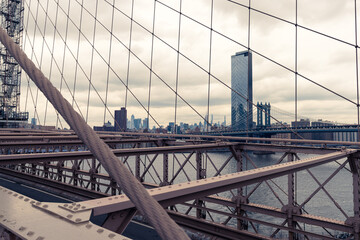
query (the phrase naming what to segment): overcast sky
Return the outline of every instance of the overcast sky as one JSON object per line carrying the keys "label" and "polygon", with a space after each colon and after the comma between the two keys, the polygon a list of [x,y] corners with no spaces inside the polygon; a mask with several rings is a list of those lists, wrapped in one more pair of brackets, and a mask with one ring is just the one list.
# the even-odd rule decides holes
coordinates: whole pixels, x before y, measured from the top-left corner
{"label": "overcast sky", "polygon": [[[178,41],[180,0],[158,1],[154,12],[154,1],[134,0],[132,34],[130,62],[128,75],[128,53],[131,21],[124,15],[131,16],[131,1],[115,1],[116,8],[113,15],[112,0],[99,0],[96,12],[96,0],[84,1],[84,10],[80,6],[81,0],[59,0],[59,6],[53,1],[24,1],[25,8],[23,48],[45,74],[71,103],[75,84],[75,99],[83,115],[91,125],[103,125],[105,100],[110,112],[125,106],[127,78],[129,90],[127,100],[128,118],[133,114],[140,119],[148,116],[141,104],[148,110],[150,72],[148,68],[152,65],[150,96],[150,113],[161,126],[175,120],[175,95],[169,87],[176,90],[176,78],[178,82],[178,94],[203,116],[207,113],[209,75],[205,70],[231,87],[231,55],[244,50],[248,43],[249,9],[226,0],[214,0],[212,28],[217,32],[212,32],[212,41],[210,45],[211,9],[211,0],[183,0],[180,34]],[[307,77],[356,102],[356,68],[354,47],[312,32],[303,28],[298,28],[298,73]],[[298,0],[298,24],[349,43],[355,44],[354,3],[349,0]],[[250,31],[250,48],[290,69],[295,71],[295,26],[251,10]],[[277,108],[294,113],[295,77],[293,73],[255,53],[253,59],[253,102],[269,102]],[[298,115],[318,119],[330,120],[345,123],[356,123],[357,113],[355,105],[317,86],[298,76]],[[56,125],[56,114],[51,106],[46,107],[46,101],[42,94],[37,95],[36,87],[30,82],[30,89],[23,74],[21,98],[21,109],[29,112],[33,118],[35,101],[40,124]],[[210,110],[215,122],[222,122],[225,115],[230,125],[230,101],[231,91],[211,76],[210,81]],[[291,22],[296,20],[295,1],[283,0],[251,0],[251,7]],[[198,122],[202,120],[188,105],[178,98],[177,105],[177,122]],[[182,54],[194,62],[180,56],[177,64],[177,51],[178,43]],[[94,85],[90,87],[90,103],[87,109],[89,81]],[[155,34],[152,51],[152,36],[149,32],[154,27]],[[106,113],[105,120],[112,120],[110,114]],[[248,1],[234,1],[248,6]],[[156,124],[150,119],[150,127]],[[209,67],[210,51],[212,63]],[[94,19],[95,14],[101,24]],[[280,119],[289,122],[288,118]],[[108,32],[112,29],[113,36]],[[277,118],[282,117],[274,113]],[[185,16],[193,18],[196,22]]]}

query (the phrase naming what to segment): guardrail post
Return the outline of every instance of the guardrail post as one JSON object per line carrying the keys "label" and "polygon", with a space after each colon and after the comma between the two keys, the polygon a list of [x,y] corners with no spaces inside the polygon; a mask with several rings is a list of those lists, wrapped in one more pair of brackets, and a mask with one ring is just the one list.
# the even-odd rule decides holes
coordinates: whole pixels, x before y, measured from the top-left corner
{"label": "guardrail post", "polygon": [[[237,220],[237,229],[242,230],[247,230],[248,228],[248,222],[244,220],[241,219],[241,217],[245,216],[246,213],[241,207],[242,204],[246,204],[248,203],[248,199],[244,196],[243,188],[241,188],[243,187],[237,188],[237,194],[233,201],[236,202],[236,213],[238,217]],[[242,151],[243,150],[237,149],[234,147],[230,147],[233,156],[237,163],[237,172],[240,172],[244,170]]]}
{"label": "guardrail post", "polygon": [[[296,211],[293,211],[296,209],[295,202],[295,177],[294,173],[290,173],[292,174],[288,174],[288,204],[287,209],[288,219],[289,235],[289,240],[297,239],[297,234],[296,234],[290,230],[292,229],[296,229],[296,223],[293,219],[293,213],[296,213]],[[293,153],[289,153],[288,156],[288,162],[293,162],[294,160],[294,155]]]}
{"label": "guardrail post", "polygon": [[360,185],[359,172],[360,168],[359,163],[359,156],[352,155],[348,157],[350,168],[352,173],[353,183],[353,194],[354,212],[354,216],[350,217],[346,220],[346,224],[352,225],[354,229],[354,240],[359,240],[360,238],[360,215],[359,217],[360,211],[360,197],[359,199],[360,193],[359,194],[360,189]]}
{"label": "guardrail post", "polygon": [[[201,179],[206,178],[204,168],[203,170],[202,161],[202,152],[200,151],[196,151],[196,177],[198,180]],[[196,210],[196,214],[197,218],[207,219],[206,218],[206,211],[201,209],[202,208],[197,208]],[[204,204],[203,200],[199,199],[196,199],[196,205],[202,207]]]}
{"label": "guardrail post", "polygon": [[[135,168],[135,176],[140,182],[140,162],[141,158],[140,160],[140,155],[136,155]],[[137,143],[136,146],[136,148],[140,148],[140,143]]]}
{"label": "guardrail post", "polygon": [[164,153],[163,156],[163,180],[161,184],[163,186],[167,185],[169,184],[168,175],[168,153]]}

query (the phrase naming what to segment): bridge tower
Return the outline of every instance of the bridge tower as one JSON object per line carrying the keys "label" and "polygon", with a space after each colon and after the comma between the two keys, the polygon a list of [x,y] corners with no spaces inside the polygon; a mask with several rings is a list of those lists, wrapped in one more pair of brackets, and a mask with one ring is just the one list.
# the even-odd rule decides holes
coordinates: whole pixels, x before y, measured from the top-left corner
{"label": "bridge tower", "polygon": [[[20,112],[20,93],[21,73],[21,69],[16,61],[8,52],[4,46],[0,45],[0,82],[1,86],[0,91],[0,127],[19,127],[19,123],[23,122],[28,120],[28,112]],[[24,9],[22,0],[1,0],[0,11],[0,23],[2,28],[6,30],[9,35],[17,44],[21,45],[22,41],[23,23]]]}
{"label": "bridge tower", "polygon": [[[261,103],[257,103],[257,128],[270,127],[271,123],[270,115],[271,113],[271,107],[270,103],[264,103],[266,104]],[[265,113],[265,118],[263,117],[263,113]]]}

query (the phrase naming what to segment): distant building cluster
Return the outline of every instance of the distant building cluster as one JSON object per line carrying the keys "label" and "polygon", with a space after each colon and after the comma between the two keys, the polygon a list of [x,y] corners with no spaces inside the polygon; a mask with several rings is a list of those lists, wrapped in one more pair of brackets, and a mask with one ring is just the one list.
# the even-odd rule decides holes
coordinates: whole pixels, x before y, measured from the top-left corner
{"label": "distant building cluster", "polygon": [[212,114],[208,120],[208,116],[204,117],[210,122],[205,121],[197,123],[187,123],[181,122],[175,125],[175,122],[169,122],[167,126],[163,126],[157,127],[153,126],[150,130],[149,123],[149,118],[140,119],[142,118],[136,118],[134,114],[131,115],[130,119],[127,118],[127,112],[126,108],[122,107],[121,110],[115,110],[114,117],[114,125],[109,121],[102,126],[95,126],[93,127],[95,131],[113,131],[117,132],[128,131],[154,132],[171,133],[192,133],[208,131],[223,131],[229,129],[226,125],[226,116],[224,116],[224,120],[221,124],[220,121],[216,123],[213,120],[213,116]]}

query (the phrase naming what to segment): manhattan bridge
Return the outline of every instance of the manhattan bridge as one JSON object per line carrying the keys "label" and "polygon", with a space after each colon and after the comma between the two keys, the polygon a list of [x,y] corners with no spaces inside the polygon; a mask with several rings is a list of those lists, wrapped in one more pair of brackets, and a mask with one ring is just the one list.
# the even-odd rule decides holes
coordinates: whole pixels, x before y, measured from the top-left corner
{"label": "manhattan bridge", "polygon": [[[130,0],[126,1],[104,0],[1,0],[0,55],[1,60],[0,73],[2,88],[0,95],[0,239],[286,239],[360,239],[359,121],[358,4],[356,0],[318,0],[269,1],[261,0],[176,0],[166,1]],[[297,138],[259,138],[249,131],[243,136],[209,132],[198,134],[179,134],[176,130],[172,132],[93,131],[92,126],[115,120],[113,112],[124,106],[128,112],[145,116],[149,125],[159,129],[164,122],[205,122],[208,129],[212,128],[209,116],[221,117],[229,115],[231,92],[246,100],[256,112],[259,105],[247,98],[245,92],[232,90],[230,79],[230,55],[243,50],[251,51],[254,59],[254,98],[261,102],[269,102],[287,110],[295,124],[304,114],[355,125],[356,137],[352,141],[308,140],[295,129],[285,125],[281,115],[270,114],[271,121],[291,133]],[[41,128],[22,128],[31,117]]]}

